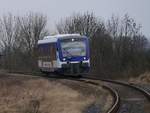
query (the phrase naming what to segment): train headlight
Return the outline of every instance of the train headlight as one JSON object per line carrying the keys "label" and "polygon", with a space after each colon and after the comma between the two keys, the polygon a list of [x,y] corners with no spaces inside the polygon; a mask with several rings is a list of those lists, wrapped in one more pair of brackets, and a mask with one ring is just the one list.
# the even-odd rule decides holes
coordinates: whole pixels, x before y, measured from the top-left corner
{"label": "train headlight", "polygon": [[63,58],[63,62],[64,61],[67,59]]}
{"label": "train headlight", "polygon": [[74,39],[71,40],[74,41]]}
{"label": "train headlight", "polygon": [[85,60],[86,60],[86,57],[82,58]]}

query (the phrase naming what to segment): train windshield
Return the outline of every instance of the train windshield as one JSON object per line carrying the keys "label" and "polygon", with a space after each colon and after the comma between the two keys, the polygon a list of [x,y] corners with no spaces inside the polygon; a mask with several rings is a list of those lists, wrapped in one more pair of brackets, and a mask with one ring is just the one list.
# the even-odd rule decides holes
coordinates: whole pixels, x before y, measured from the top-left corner
{"label": "train windshield", "polygon": [[63,57],[73,57],[86,56],[86,45],[85,38],[79,38],[81,39],[77,38],[70,38],[72,39],[67,39],[61,40],[60,44],[61,42],[61,46],[62,52]]}

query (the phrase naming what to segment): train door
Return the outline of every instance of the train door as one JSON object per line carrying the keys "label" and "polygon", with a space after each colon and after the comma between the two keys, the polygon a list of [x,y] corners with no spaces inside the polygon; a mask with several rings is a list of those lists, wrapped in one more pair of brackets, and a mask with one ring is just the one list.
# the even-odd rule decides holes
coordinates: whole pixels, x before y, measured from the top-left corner
{"label": "train door", "polygon": [[57,67],[57,62],[56,51],[56,47],[55,43],[51,43],[53,44],[50,44],[50,58],[51,66],[53,69],[54,71]]}

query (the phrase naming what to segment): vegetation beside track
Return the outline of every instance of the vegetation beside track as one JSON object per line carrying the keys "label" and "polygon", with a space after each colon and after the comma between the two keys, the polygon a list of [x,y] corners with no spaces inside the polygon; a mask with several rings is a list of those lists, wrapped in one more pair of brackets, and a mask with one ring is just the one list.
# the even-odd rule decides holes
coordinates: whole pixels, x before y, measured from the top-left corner
{"label": "vegetation beside track", "polygon": [[129,81],[130,82],[140,84],[150,84],[150,72],[146,72],[142,74],[138,77],[134,78],[130,78]]}
{"label": "vegetation beside track", "polygon": [[[28,76],[28,75],[24,76],[12,74],[6,74],[2,73],[4,74],[0,74],[0,90],[1,88],[0,97],[1,97],[0,102],[0,113],[11,113],[42,113],[64,113],[68,112],[73,113],[81,113],[89,106],[94,103],[98,104],[101,108],[105,109],[102,111],[104,111],[111,105],[112,97],[108,94],[109,93],[100,87],[99,89],[95,87],[91,86],[87,86],[84,84],[78,82],[74,82],[67,80],[60,79],[62,80],[54,79],[47,79],[39,77]],[[108,101],[111,104],[107,104]]]}

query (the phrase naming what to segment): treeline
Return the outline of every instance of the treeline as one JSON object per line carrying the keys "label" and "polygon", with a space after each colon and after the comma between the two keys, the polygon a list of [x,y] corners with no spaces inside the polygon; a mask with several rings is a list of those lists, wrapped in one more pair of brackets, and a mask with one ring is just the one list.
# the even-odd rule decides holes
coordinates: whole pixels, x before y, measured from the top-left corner
{"label": "treeline", "polygon": [[42,14],[36,13],[29,13],[29,14],[22,16],[13,16],[12,14],[8,14],[1,17],[0,18],[0,40],[1,60],[1,67],[11,72],[13,71],[18,72],[28,72],[37,71],[37,42],[38,40],[43,38],[46,35],[48,35],[48,30],[46,29],[47,21],[47,17]]}
{"label": "treeline", "polygon": [[[58,33],[79,33],[88,36],[90,41],[91,65],[91,73],[98,74],[102,77],[113,77],[124,76],[126,77],[132,75],[137,75],[145,71],[150,69],[150,51],[148,47],[148,39],[142,34],[141,29],[141,25],[137,24],[136,21],[127,14],[125,14],[122,18],[115,16],[106,21],[101,20],[100,18],[96,16],[92,13],[87,12],[83,14],[78,13],[64,19],[59,22],[56,26]],[[38,70],[37,65],[37,41],[47,35],[49,35],[49,31],[47,25],[47,19],[45,15],[39,14],[30,13],[24,16],[14,16],[9,14],[0,18],[0,38],[1,52],[3,56],[1,59],[1,66],[6,69],[10,71],[14,71],[33,72],[34,69],[35,73]]]}

